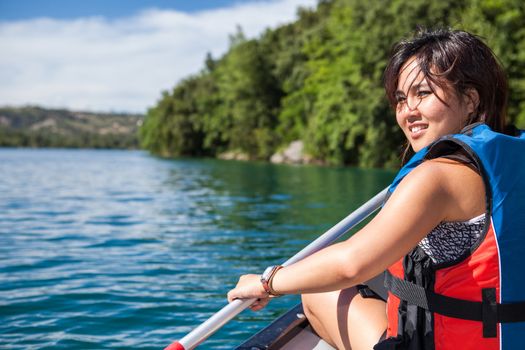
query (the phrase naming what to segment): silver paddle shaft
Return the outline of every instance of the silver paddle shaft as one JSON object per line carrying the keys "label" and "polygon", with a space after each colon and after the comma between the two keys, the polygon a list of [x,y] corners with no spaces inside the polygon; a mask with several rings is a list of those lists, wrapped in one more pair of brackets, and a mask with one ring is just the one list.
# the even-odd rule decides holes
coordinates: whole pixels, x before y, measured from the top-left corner
{"label": "silver paddle shaft", "polygon": [[[290,265],[330,245],[381,207],[386,197],[388,187],[387,187],[364,204],[346,217],[299,252],[282,264],[284,266]],[[235,300],[224,307],[184,337],[178,342],[184,349],[189,350],[194,348],[214,333],[238,314],[251,305],[257,299]]]}

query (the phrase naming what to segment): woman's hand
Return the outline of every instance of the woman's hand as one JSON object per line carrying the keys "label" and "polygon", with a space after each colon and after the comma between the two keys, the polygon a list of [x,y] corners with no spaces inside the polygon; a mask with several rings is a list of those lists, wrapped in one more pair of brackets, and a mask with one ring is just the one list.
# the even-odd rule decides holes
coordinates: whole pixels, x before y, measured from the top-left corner
{"label": "woman's hand", "polygon": [[263,308],[268,304],[270,297],[268,293],[264,289],[260,280],[260,276],[258,275],[250,274],[241,276],[235,288],[229,291],[227,295],[228,301],[231,302],[236,299],[250,299],[254,298],[258,299],[250,306],[250,310],[257,311]]}

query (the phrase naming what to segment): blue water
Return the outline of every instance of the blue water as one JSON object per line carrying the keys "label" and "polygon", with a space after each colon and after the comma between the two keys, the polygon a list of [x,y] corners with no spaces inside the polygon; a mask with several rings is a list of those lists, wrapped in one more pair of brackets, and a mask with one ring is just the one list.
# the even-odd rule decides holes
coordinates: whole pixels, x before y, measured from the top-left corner
{"label": "blue water", "polygon": [[[160,349],[186,334],[226,304],[225,295],[242,273],[259,273],[268,265],[282,262],[388,184],[394,174],[385,171],[305,166],[279,166],[262,163],[209,160],[161,160],[139,151],[0,149],[0,347],[6,349]],[[297,297],[287,296],[273,301],[267,309],[257,313],[245,311],[210,338],[198,349],[230,349],[298,301]]]}

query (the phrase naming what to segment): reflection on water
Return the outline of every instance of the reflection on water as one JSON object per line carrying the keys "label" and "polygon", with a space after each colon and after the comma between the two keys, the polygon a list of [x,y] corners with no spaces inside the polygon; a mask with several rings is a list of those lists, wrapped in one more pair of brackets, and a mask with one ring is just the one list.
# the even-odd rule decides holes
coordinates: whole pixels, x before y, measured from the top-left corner
{"label": "reflection on water", "polygon": [[[263,163],[208,160],[161,160],[136,151],[38,150],[0,149],[0,280],[0,343],[11,349],[46,348],[54,349],[123,348],[158,349],[181,337],[225,305],[225,294],[234,284],[239,273],[260,272],[266,265],[282,262],[388,184],[393,176],[392,172],[306,166],[279,166]],[[275,301],[268,309],[258,313],[247,311],[228,324],[199,348],[229,349],[297,301],[297,297],[285,297]]]}

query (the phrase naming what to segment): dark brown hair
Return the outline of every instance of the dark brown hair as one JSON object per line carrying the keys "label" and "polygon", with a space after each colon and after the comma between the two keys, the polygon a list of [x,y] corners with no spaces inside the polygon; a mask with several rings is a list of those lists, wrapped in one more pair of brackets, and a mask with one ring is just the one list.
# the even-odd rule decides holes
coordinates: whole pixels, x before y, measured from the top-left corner
{"label": "dark brown hair", "polygon": [[388,99],[394,109],[397,104],[395,93],[396,93],[400,71],[407,60],[413,57],[417,60],[419,68],[424,76],[430,83],[440,87],[445,91],[450,91],[452,87],[458,96],[467,95],[469,90],[475,89],[479,96],[479,103],[476,110],[472,115],[468,123],[484,122],[495,131],[504,132],[506,124],[506,112],[508,93],[508,87],[506,75],[494,53],[479,37],[464,31],[445,29],[430,30],[424,29],[419,29],[413,38],[399,42],[393,49],[393,53],[384,73],[384,85]]}

